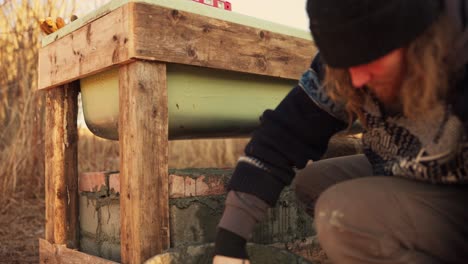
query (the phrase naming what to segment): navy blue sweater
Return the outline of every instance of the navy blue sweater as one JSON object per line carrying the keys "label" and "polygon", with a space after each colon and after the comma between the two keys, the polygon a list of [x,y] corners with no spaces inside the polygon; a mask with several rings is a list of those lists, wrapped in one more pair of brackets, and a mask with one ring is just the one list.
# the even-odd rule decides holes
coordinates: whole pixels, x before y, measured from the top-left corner
{"label": "navy blue sweater", "polygon": [[[266,110],[260,119],[262,124],[254,133],[251,140],[245,149],[245,155],[249,157],[252,162],[239,162],[229,184],[229,189],[255,195],[273,206],[276,202],[282,189],[291,182],[295,174],[295,169],[303,169],[309,160],[319,160],[326,150],[329,140],[333,135],[347,126],[345,122],[336,118],[318,106],[307,94],[301,86],[297,84],[274,110]],[[311,67],[319,76],[323,78],[323,68],[317,56]]]}

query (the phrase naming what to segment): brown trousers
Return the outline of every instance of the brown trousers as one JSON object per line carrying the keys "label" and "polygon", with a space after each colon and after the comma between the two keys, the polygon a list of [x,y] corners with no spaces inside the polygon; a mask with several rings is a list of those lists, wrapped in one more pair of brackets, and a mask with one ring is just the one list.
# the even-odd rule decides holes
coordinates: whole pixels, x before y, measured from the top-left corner
{"label": "brown trousers", "polygon": [[294,184],[297,196],[304,204],[308,213],[314,216],[319,241],[330,259],[334,263],[364,264],[369,263],[408,263],[421,264],[444,263],[468,263],[468,185],[436,185],[398,177],[372,176],[371,166],[364,155],[354,155],[315,162],[297,174]]}

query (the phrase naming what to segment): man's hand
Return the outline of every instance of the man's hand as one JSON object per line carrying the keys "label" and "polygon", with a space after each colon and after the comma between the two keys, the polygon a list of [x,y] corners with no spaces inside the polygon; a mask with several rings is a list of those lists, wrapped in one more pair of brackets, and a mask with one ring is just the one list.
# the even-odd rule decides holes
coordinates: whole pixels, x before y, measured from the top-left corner
{"label": "man's hand", "polygon": [[227,257],[218,255],[216,256],[215,256],[213,260],[213,264],[250,264],[250,261],[246,259],[242,259]]}

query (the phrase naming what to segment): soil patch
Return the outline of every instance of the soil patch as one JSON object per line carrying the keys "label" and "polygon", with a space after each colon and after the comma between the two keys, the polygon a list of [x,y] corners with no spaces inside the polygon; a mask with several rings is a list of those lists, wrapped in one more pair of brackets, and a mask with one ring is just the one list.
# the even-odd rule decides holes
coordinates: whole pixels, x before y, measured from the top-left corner
{"label": "soil patch", "polygon": [[25,192],[19,192],[4,200],[0,209],[0,263],[39,263],[39,255],[38,238],[44,238],[45,214],[45,210],[44,197]]}

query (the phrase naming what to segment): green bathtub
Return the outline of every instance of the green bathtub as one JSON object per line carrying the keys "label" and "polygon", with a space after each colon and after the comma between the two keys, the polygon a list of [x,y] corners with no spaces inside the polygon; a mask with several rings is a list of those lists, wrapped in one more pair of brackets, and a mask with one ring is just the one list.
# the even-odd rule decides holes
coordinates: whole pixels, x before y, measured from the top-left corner
{"label": "green bathtub", "polygon": [[[297,81],[235,72],[184,65],[168,64],[167,69],[168,102],[169,112],[169,139],[205,138],[239,136],[248,135],[253,129],[259,125],[259,118],[264,110],[275,108],[285,95],[296,85]],[[118,141],[119,100],[118,75],[118,69],[112,69],[80,80],[83,110],[85,121],[89,129],[97,136]]]}
{"label": "green bathtub", "polygon": [[[169,109],[169,138],[171,139],[220,137],[248,135],[259,123],[259,117],[265,109],[274,108],[280,101],[298,81],[263,76],[183,65],[167,64],[167,73]],[[243,25],[304,39],[311,39],[309,32],[240,14],[210,7],[187,0],[114,0],[43,39],[43,47],[60,38],[78,29],[90,21],[94,20],[126,4],[133,2],[152,4],[160,6],[194,13]],[[118,69],[115,68],[80,80],[83,110],[86,124],[93,133],[101,137],[114,140],[118,139],[119,102],[118,89]]]}

